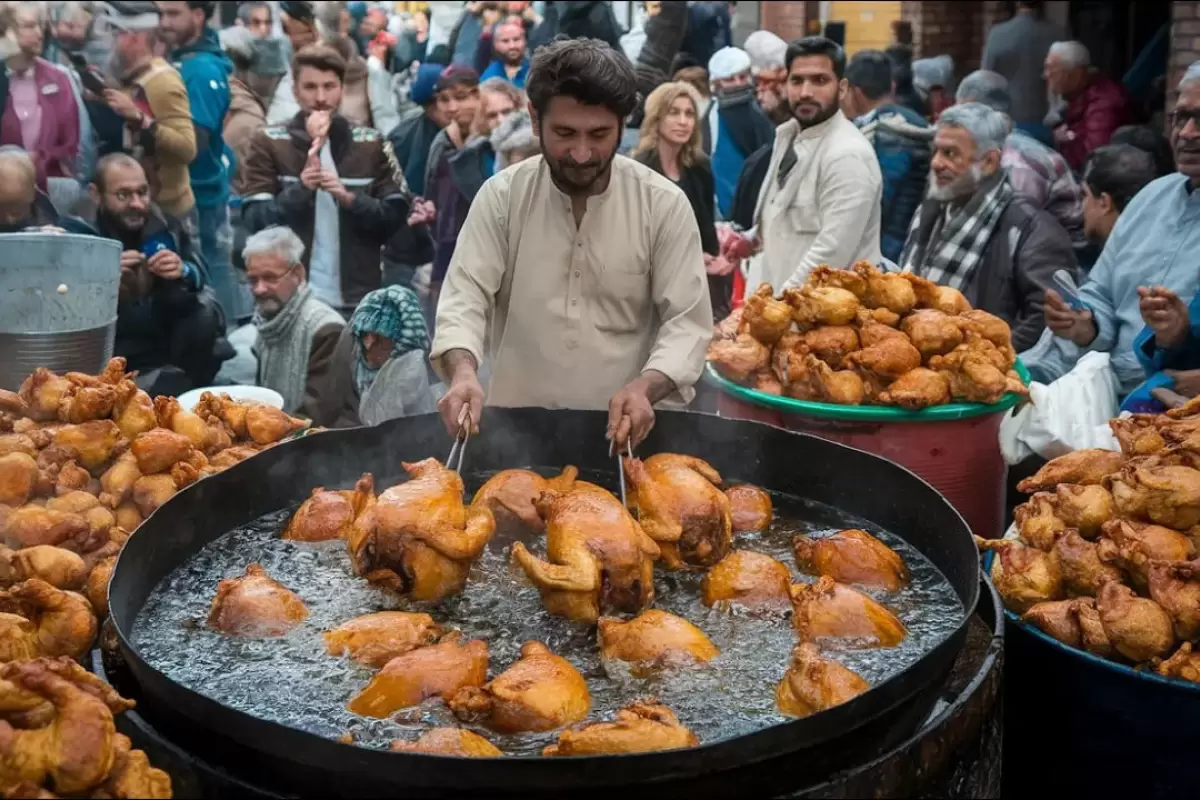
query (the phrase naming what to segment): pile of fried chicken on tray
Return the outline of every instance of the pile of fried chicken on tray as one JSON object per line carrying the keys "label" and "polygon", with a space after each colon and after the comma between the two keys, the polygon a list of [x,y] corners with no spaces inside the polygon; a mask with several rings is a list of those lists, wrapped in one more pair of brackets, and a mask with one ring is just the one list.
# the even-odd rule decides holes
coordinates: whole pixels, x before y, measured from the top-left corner
{"label": "pile of fried chicken on tray", "polygon": [[270,407],[238,404],[228,398],[206,394],[195,412],[183,410],[173,397],[150,398],[125,371],[125,360],[116,358],[97,376],[37,369],[16,392],[0,391],[0,774],[0,797],[170,797],[170,780],[115,730],[112,716],[134,705],[76,663],[91,650],[108,609],[108,582],[123,543],[142,520],[181,489],[274,444],[306,424]]}
{"label": "pile of fried chicken on tray", "polygon": [[708,360],[723,377],[759,392],[801,400],[855,406],[863,404],[894,406],[913,411],[954,402],[996,403],[1008,392],[1026,394],[1026,388],[1013,368],[1016,359],[1008,324],[992,314],[973,309],[961,293],[908,273],[888,274],[862,261],[849,271],[822,266],[814,270],[803,287],[786,290],[778,300],[770,284],[762,284],[741,308],[717,325],[708,352]]}
{"label": "pile of fried chicken on tray", "polygon": [[1162,676],[1200,683],[1200,652],[1192,653],[1200,634],[1200,560],[1196,559],[1200,536],[1200,398],[1164,414],[1138,414],[1109,421],[1122,451],[1080,450],[1052,460],[1017,488],[1033,496],[1015,511],[1018,539],[996,541],[976,540],[981,549],[997,551],[990,575],[1008,608],[1056,640],[1104,658],[1152,669]]}
{"label": "pile of fried chicken on tray", "polygon": [[[373,477],[365,474],[351,491],[315,489],[289,520],[281,536],[302,543],[344,539],[356,575],[414,600],[434,601],[462,592],[472,565],[498,529],[542,544],[513,544],[511,558],[539,590],[548,612],[595,628],[602,657],[625,662],[640,675],[698,668],[719,652],[702,630],[679,616],[653,608],[655,561],[670,570],[704,570],[703,601],[708,606],[782,618],[789,610],[799,639],[790,665],[780,665],[781,680],[774,690],[780,712],[801,718],[849,700],[870,688],[864,679],[821,652],[822,642],[844,647],[892,647],[904,640],[908,630],[892,612],[853,586],[896,592],[908,584],[909,572],[897,553],[862,530],[846,530],[820,540],[798,535],[793,542],[798,568],[819,580],[794,584],[788,566],[766,555],[734,547],[734,534],[766,529],[774,515],[769,494],[745,483],[722,490],[722,476],[703,460],[678,454],[658,454],[646,459],[625,458],[629,507],[603,487],[579,479],[573,466],[550,479],[528,470],[506,470],[492,476],[466,504],[462,478],[435,459],[402,464],[410,479],[376,495]],[[525,642],[517,660],[489,678],[489,648],[485,640],[469,640],[424,613],[382,611],[351,619],[324,634],[329,656],[351,658],[378,672],[347,704],[355,714],[379,718],[439,697],[460,721],[500,733],[560,731],[557,742],[543,750],[546,756],[595,755],[694,747],[699,741],[670,708],[652,699],[635,700],[606,721],[587,721],[592,706],[587,683],[574,666],[539,641]],[[252,563],[243,576],[219,582],[207,624],[228,636],[282,637],[309,616],[303,600]],[[493,758],[504,754],[483,736],[463,728],[437,727],[413,741],[394,741],[392,750]]]}

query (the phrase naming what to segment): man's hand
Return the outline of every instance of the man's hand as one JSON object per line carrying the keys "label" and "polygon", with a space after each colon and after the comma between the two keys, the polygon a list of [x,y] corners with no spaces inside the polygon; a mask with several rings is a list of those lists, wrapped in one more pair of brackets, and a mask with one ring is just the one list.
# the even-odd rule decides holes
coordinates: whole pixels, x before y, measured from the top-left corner
{"label": "man's hand", "polygon": [[1075,135],[1066,124],[1062,124],[1053,129],[1053,138],[1056,145],[1062,145],[1074,141]]}
{"label": "man's hand", "polygon": [[148,259],[147,266],[150,272],[160,278],[171,281],[178,280],[183,277],[183,266],[182,261],[178,254],[163,248]]}
{"label": "man's hand", "polygon": [[477,434],[485,395],[477,375],[477,369],[473,356],[465,350],[453,350],[443,355],[443,362],[450,377],[450,382],[448,390],[438,403],[438,408],[444,424],[451,437],[455,437],[466,422],[469,414],[471,434]]}
{"label": "man's hand", "polygon": [[114,89],[109,89],[104,92],[104,100],[111,110],[129,122],[139,121],[142,117],[143,113],[129,95]]}
{"label": "man's hand", "polygon": [[1190,399],[1200,394],[1200,370],[1177,371],[1175,370],[1164,370],[1164,374],[1174,379],[1175,383],[1174,390],[1177,394]]}
{"label": "man's hand", "polygon": [[318,161],[315,159],[309,159],[299,177],[302,185],[307,189],[314,190],[321,188],[321,185],[324,178],[324,173]]}
{"label": "man's hand", "polygon": [[1082,347],[1086,347],[1095,339],[1097,332],[1091,310],[1073,310],[1055,290],[1047,289],[1045,293],[1044,314],[1047,327],[1058,337],[1067,339]]}
{"label": "man's hand", "polygon": [[423,198],[415,197],[407,221],[408,226],[412,227],[429,224],[436,219],[436,208],[432,202]]}
{"label": "man's hand", "polygon": [[1150,395],[1157,400],[1167,409],[1177,408],[1185,405],[1188,399],[1174,391],[1163,387],[1159,387],[1151,390]]}
{"label": "man's hand", "polygon": [[329,193],[341,206],[345,207],[351,205],[355,199],[353,193],[346,189],[340,180],[338,176],[327,170],[321,172],[321,181],[320,188]]}
{"label": "man's hand", "polygon": [[675,388],[673,382],[663,374],[654,370],[649,370],[621,389],[610,401],[606,438],[612,441],[619,452],[624,452],[627,447],[635,447],[646,438],[654,426],[655,416],[653,405],[668,396]]}
{"label": "man's hand", "polygon": [[120,260],[120,266],[123,273],[137,269],[146,260],[144,256],[141,252],[134,250],[126,250],[121,253]]}
{"label": "man's hand", "polygon": [[1139,309],[1143,320],[1155,333],[1155,342],[1157,347],[1167,349],[1178,347],[1186,341],[1190,330],[1190,321],[1187,307],[1175,293],[1161,286],[1139,287]]}
{"label": "man's hand", "polygon": [[730,274],[736,266],[736,262],[729,260],[723,255],[712,256],[708,254],[704,254],[706,273],[711,276],[724,276]]}

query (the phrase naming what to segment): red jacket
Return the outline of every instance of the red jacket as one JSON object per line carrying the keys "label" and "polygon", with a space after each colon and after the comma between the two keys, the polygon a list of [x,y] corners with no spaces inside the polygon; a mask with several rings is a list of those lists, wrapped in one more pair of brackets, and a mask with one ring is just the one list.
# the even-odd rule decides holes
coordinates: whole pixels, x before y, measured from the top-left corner
{"label": "red jacket", "polygon": [[[42,114],[42,121],[38,143],[28,151],[38,156],[38,185],[44,189],[46,177],[72,177],[79,144],[80,126],[78,105],[69,76],[62,70],[44,59],[37,58],[33,67]],[[24,147],[19,120],[13,108],[13,99],[10,91],[0,124],[0,145],[15,145]]]}
{"label": "red jacket", "polygon": [[1125,89],[1108,77],[1099,76],[1094,78],[1084,91],[1069,101],[1063,116],[1063,123],[1073,136],[1070,141],[1058,141],[1059,150],[1074,171],[1081,171],[1089,154],[1098,148],[1108,144],[1117,128],[1137,121],[1133,105]]}

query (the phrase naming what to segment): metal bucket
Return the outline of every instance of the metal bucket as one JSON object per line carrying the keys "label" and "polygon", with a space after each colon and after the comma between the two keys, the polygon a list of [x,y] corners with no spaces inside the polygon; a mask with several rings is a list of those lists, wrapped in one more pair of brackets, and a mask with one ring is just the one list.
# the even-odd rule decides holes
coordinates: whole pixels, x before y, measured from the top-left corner
{"label": "metal bucket", "polygon": [[57,372],[74,371],[98,373],[112,355],[117,314],[121,246],[117,241],[88,236],[56,233],[0,234],[0,388],[15,390],[36,367],[46,367]]}

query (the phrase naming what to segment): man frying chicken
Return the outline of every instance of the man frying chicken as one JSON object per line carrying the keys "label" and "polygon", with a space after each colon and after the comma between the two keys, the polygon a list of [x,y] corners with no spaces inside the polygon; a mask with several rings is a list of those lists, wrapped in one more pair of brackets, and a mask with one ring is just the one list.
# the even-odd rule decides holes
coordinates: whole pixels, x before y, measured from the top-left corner
{"label": "man frying chicken", "polygon": [[686,196],[670,180],[616,153],[624,120],[638,103],[634,71],[621,54],[594,40],[558,41],[537,50],[525,85],[544,153],[493,176],[480,190],[466,218],[440,297],[431,360],[450,386],[438,409],[453,436],[468,412],[477,429],[486,394],[477,374],[486,357],[492,373],[486,401],[495,406],[609,409],[608,437],[621,447],[642,441],[654,425],[654,405],[671,398],[686,403],[701,372],[713,327],[699,231]]}

